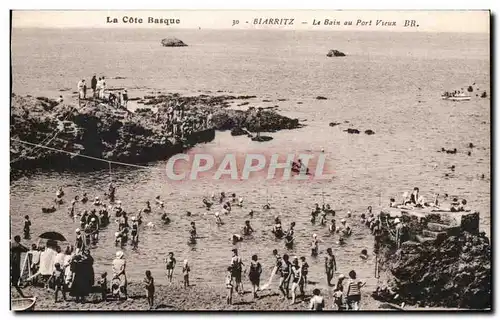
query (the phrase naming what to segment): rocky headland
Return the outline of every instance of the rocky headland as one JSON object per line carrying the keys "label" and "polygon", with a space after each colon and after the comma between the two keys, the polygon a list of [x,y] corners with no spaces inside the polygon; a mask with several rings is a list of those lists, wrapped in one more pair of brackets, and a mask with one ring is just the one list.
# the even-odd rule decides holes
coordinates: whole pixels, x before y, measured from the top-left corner
{"label": "rocky headland", "polygon": [[[181,96],[177,94],[146,96],[138,101],[148,107],[138,109],[133,112],[106,102],[92,99],[69,103],[57,101],[43,97],[21,96],[12,94],[11,101],[10,144],[11,168],[27,170],[38,168],[72,168],[96,169],[108,166],[105,161],[95,161],[78,155],[88,156],[107,160],[137,164],[166,159],[173,154],[181,152],[197,144],[213,140],[216,130],[230,130],[244,126],[248,131],[273,131],[300,127],[299,120],[283,116],[272,110],[262,110],[251,107],[247,111],[229,109],[230,103],[235,100],[249,100],[256,96],[210,96],[206,95],[194,96]],[[182,106],[182,121],[173,121],[169,115],[173,106]],[[23,141],[65,151],[67,153],[18,142]],[[174,125],[178,126],[181,130],[173,130]]]}

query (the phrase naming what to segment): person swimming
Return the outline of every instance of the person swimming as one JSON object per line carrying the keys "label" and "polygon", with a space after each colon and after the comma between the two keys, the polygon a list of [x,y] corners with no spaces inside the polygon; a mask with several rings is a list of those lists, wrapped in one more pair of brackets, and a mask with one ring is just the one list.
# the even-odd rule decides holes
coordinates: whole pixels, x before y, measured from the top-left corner
{"label": "person swimming", "polygon": [[231,238],[233,245],[234,245],[239,242],[243,241],[243,237],[241,235],[237,234],[233,234]]}
{"label": "person swimming", "polygon": [[361,259],[365,260],[368,259],[368,253],[366,249],[364,249],[362,250],[360,255]]}
{"label": "person swimming", "polygon": [[92,203],[96,206],[100,206],[102,204],[98,196],[96,196],[94,202]]}
{"label": "person swimming", "polygon": [[132,225],[131,229],[132,242],[133,244],[137,244],[139,242],[138,237],[138,226],[139,224],[136,217],[132,217],[131,219],[132,221]]}
{"label": "person swimming", "polygon": [[208,201],[205,197],[202,201],[205,206],[207,210],[210,210],[213,204],[213,203]]}
{"label": "person swimming", "polygon": [[310,220],[312,224],[315,224],[316,220],[317,214],[316,210],[313,209],[311,212],[311,218]]}
{"label": "person swimming", "polygon": [[282,238],[284,234],[283,233],[283,232],[280,219],[277,216],[275,219],[275,225],[273,227],[272,233],[278,238]]}
{"label": "person swimming", "polygon": [[164,208],[164,202],[160,200],[160,196],[159,195],[155,197],[155,201],[157,205],[161,208]]}
{"label": "person swimming", "polygon": [[216,223],[219,226],[224,224],[220,217],[220,213],[219,212],[215,212],[214,217],[215,215]]}
{"label": "person swimming", "polygon": [[319,247],[319,241],[316,234],[313,234],[313,239],[311,245],[311,256],[315,257],[316,256],[318,255]]}
{"label": "person swimming", "polygon": [[286,248],[290,249],[293,248],[294,242],[294,232],[295,222],[292,222],[290,226],[290,228],[287,232],[285,238],[285,244]]}
{"label": "person swimming", "polygon": [[84,193],[81,200],[82,203],[86,203],[88,200],[88,198],[87,193]]}
{"label": "person swimming", "polygon": [[343,236],[339,236],[339,239],[337,243],[339,245],[343,245],[345,244],[345,240]]}
{"label": "person swimming", "polygon": [[250,222],[251,221],[247,220],[246,219],[245,224],[243,228],[243,234],[247,236],[251,235],[254,231],[255,230],[251,227]]}
{"label": "person swimming", "polygon": [[408,204],[417,205],[419,202],[419,188],[417,187],[416,186],[410,196],[410,203]]}
{"label": "person swimming", "polygon": [[267,202],[263,207],[263,209],[267,210],[271,209],[271,206],[269,202]]}
{"label": "person swimming", "polygon": [[323,211],[321,212],[320,225],[323,226],[325,225],[327,220],[326,217],[326,211]]}
{"label": "person swimming", "polygon": [[165,224],[169,224],[171,221],[166,212],[164,212],[161,216],[161,221]]}
{"label": "person swimming", "polygon": [[254,212],[253,210],[250,210],[249,214],[247,214],[251,217],[249,218],[253,218]]}
{"label": "person swimming", "polygon": [[243,206],[243,197],[240,197],[238,201],[238,206],[241,207]]}
{"label": "person swimming", "polygon": [[331,233],[335,233],[336,231],[336,220],[334,219],[332,219],[330,224],[329,227],[329,232]]}
{"label": "person swimming", "polygon": [[57,191],[56,192],[56,197],[58,198],[62,198],[64,195],[65,194],[62,187],[59,187]]}
{"label": "person swimming", "polygon": [[142,211],[145,213],[151,213],[152,209],[151,208],[150,202],[148,199],[146,202],[146,206]]}

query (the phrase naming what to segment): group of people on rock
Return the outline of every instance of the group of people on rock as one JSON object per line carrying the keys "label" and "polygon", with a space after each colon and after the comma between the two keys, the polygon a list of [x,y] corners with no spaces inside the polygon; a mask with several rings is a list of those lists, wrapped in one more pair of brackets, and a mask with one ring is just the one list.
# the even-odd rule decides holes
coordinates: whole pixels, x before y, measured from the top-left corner
{"label": "group of people on rock", "polygon": [[187,108],[187,103],[172,100],[167,102],[167,106],[159,112],[157,114],[157,121],[163,123],[165,131],[171,133],[175,137],[185,137],[195,132],[210,128],[212,125],[212,115],[211,111],[198,109],[197,107]]}
{"label": "group of people on rock", "polygon": [[[104,75],[98,78],[94,74],[91,80],[92,98],[106,101],[115,106],[125,108],[127,107],[128,97],[128,93],[126,89],[115,94],[112,92],[108,92]],[[87,84],[84,78],[78,82],[77,86],[78,94],[79,101],[87,99]]]}

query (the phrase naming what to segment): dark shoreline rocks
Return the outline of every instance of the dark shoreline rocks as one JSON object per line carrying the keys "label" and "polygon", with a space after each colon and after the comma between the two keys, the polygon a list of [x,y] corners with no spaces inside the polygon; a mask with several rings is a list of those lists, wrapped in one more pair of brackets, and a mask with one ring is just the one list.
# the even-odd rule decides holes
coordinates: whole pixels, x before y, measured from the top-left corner
{"label": "dark shoreline rocks", "polygon": [[461,213],[445,212],[428,213],[424,218],[420,215],[413,215],[410,211],[402,210],[403,215],[399,217],[404,224],[400,247],[397,246],[394,231],[394,224],[387,221],[399,215],[391,216],[385,213],[381,213],[381,231],[375,238],[375,249],[378,254],[380,271],[385,273],[386,277],[385,285],[379,286],[372,296],[378,300],[395,303],[404,302],[408,305],[414,305],[420,307],[441,307],[471,309],[491,309],[491,248],[490,241],[484,232],[479,231],[479,212],[464,213],[458,218],[454,217]]}

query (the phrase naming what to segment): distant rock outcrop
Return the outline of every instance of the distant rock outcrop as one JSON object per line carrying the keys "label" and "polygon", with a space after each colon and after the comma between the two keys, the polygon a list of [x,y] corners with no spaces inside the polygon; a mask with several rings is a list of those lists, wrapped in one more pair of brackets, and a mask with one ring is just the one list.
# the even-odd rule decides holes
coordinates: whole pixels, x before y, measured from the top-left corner
{"label": "distant rock outcrop", "polygon": [[327,57],[341,57],[346,56],[346,54],[340,51],[336,50],[331,50],[327,53]]}
{"label": "distant rock outcrop", "polygon": [[165,38],[161,40],[161,44],[165,47],[181,47],[188,46],[182,40],[175,38]]}

